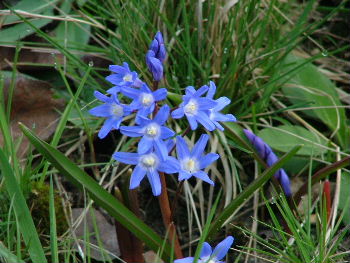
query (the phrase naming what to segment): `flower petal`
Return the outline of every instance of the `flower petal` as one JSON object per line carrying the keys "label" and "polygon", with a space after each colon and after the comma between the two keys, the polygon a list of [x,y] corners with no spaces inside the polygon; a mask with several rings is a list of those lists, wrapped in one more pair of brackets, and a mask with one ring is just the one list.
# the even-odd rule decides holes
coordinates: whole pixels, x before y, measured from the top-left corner
{"label": "flower petal", "polygon": [[188,115],[186,115],[186,116],[191,128],[191,130],[196,130],[198,126],[198,124],[195,118],[195,117]]}
{"label": "flower petal", "polygon": [[173,262],[175,263],[193,263],[194,259],[194,257],[185,257],[187,258],[177,259]]}
{"label": "flower petal", "polygon": [[214,185],[214,182],[209,178],[208,174],[202,171],[199,171],[195,173],[192,175],[212,185]]}
{"label": "flower petal", "polygon": [[167,90],[164,88],[160,88],[162,89],[159,89],[153,92],[153,97],[154,95],[155,101],[157,101],[164,100],[167,96]]}
{"label": "flower petal", "polygon": [[100,130],[98,134],[98,137],[101,139],[105,138],[112,129],[114,120],[113,118],[107,118]]}
{"label": "flower petal", "polygon": [[135,153],[123,152],[115,152],[112,156],[114,159],[120,162],[127,164],[135,165],[138,164],[139,158],[139,154]]}
{"label": "flower petal", "polygon": [[218,154],[214,153],[210,153],[201,158],[199,158],[199,165],[200,163],[199,167],[200,169],[204,169],[209,166],[212,162],[216,161],[220,156]]}
{"label": "flower petal", "polygon": [[203,153],[209,139],[209,136],[206,134],[202,134],[194,146],[191,152],[191,156],[196,158],[199,159],[202,157]]}
{"label": "flower petal", "polygon": [[213,99],[214,96],[216,91],[216,86],[214,82],[212,81],[210,81],[209,84],[209,88],[207,94],[207,96],[206,97],[210,99]]}
{"label": "flower petal", "polygon": [[109,97],[108,97],[100,92],[98,91],[94,91],[94,96],[99,100],[103,102],[108,103],[112,102],[112,99]]}
{"label": "flower petal", "polygon": [[177,136],[176,139],[176,148],[177,154],[179,159],[182,160],[190,156],[190,152],[188,146],[186,142],[181,136]]}
{"label": "flower petal", "polygon": [[130,88],[132,87],[127,87],[123,86],[125,87],[121,87],[121,93],[130,98],[135,99],[135,100],[139,98],[140,94],[140,91],[138,89]]}
{"label": "flower petal", "polygon": [[181,170],[180,169],[179,174],[178,180],[180,181],[189,179],[189,178],[193,175],[188,172],[183,170]]}
{"label": "flower petal", "polygon": [[107,90],[107,93],[112,94],[116,94],[120,92],[121,88],[122,87],[116,86],[113,87]]}
{"label": "flower petal", "polygon": [[196,91],[194,87],[192,86],[188,86],[187,88],[186,86],[185,93],[187,95],[193,96],[193,95]]}
{"label": "flower petal", "polygon": [[208,115],[201,111],[200,111],[196,113],[196,118],[208,131],[212,131],[215,130],[216,126],[214,124],[210,119]]}
{"label": "flower petal", "polygon": [[231,100],[229,98],[225,97],[220,97],[219,99],[215,100],[217,102],[217,106],[214,107],[215,112],[216,111],[219,111],[223,109],[225,107],[231,103]]}
{"label": "flower petal", "polygon": [[111,116],[111,105],[109,104],[103,104],[89,110],[89,113],[92,115],[99,117],[107,117]]}
{"label": "flower petal", "polygon": [[216,246],[213,252],[213,256],[217,259],[220,260],[225,257],[234,240],[235,239],[231,236],[228,236]]}
{"label": "flower petal", "polygon": [[217,107],[217,102],[211,99],[205,98],[198,98],[197,101],[198,105],[198,109],[202,111],[202,110],[206,110],[213,109],[216,105]]}
{"label": "flower petal", "polygon": [[163,126],[159,129],[161,129],[161,139],[167,139],[174,136],[175,134],[175,132],[169,128],[164,126]]}
{"label": "flower petal", "polygon": [[139,142],[138,145],[138,152],[139,154],[143,154],[145,153],[152,148],[153,142],[154,141],[144,136]]}
{"label": "flower petal", "polygon": [[152,171],[147,172],[147,176],[149,181],[151,185],[152,191],[154,196],[157,196],[161,194],[161,184],[159,175],[157,171],[156,170],[152,170]]}
{"label": "flower petal", "polygon": [[137,165],[134,169],[130,179],[130,184],[129,189],[133,189],[137,188],[140,184],[141,180],[143,179],[146,174],[146,170],[144,169],[139,165]]}
{"label": "flower petal", "polygon": [[154,141],[154,146],[156,151],[158,155],[162,161],[166,160],[168,156],[168,151],[165,143],[160,139],[156,139],[152,141]]}
{"label": "flower petal", "polygon": [[179,108],[175,110],[171,113],[172,118],[177,119],[182,118],[184,115],[184,111],[182,107]]}
{"label": "flower petal", "polygon": [[179,161],[175,158],[170,156],[164,161],[159,163],[158,170],[162,172],[164,172],[170,174],[179,172],[180,166]]}
{"label": "flower petal", "polygon": [[154,121],[158,123],[159,125],[163,125],[167,120],[169,116],[170,111],[170,107],[167,105],[165,105],[161,107],[158,112],[154,119]]}
{"label": "flower petal", "polygon": [[212,253],[212,247],[206,242],[204,242],[202,248],[200,255],[200,258],[207,257],[209,257]]}
{"label": "flower petal", "polygon": [[120,128],[120,132],[124,135],[131,137],[138,137],[142,136],[144,132],[143,131],[143,127],[137,126],[121,126]]}
{"label": "flower petal", "polygon": [[193,95],[195,97],[199,97],[205,93],[210,88],[206,85],[203,86],[196,91]]}

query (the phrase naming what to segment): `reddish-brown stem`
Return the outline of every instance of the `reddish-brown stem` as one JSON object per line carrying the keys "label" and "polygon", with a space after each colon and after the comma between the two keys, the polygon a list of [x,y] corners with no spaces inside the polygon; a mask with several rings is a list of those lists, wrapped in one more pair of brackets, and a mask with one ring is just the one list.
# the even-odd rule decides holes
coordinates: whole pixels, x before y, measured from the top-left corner
{"label": "reddish-brown stem", "polygon": [[180,244],[176,233],[176,229],[174,224],[172,220],[172,213],[170,207],[168,195],[167,190],[166,182],[165,178],[164,173],[160,173],[160,177],[162,189],[162,191],[158,199],[159,201],[161,211],[163,220],[163,223],[166,228],[168,232],[168,238],[170,242],[170,244],[174,244],[174,249],[175,257],[178,259],[183,258],[183,256]]}
{"label": "reddish-brown stem", "polygon": [[331,194],[330,183],[328,179],[324,182],[323,194],[326,202],[327,219],[327,223],[329,222],[331,213]]}
{"label": "reddish-brown stem", "polygon": [[176,211],[177,206],[177,202],[181,192],[183,188],[184,180],[183,180],[179,182],[176,193],[171,206],[171,220],[172,222]]}
{"label": "reddish-brown stem", "polygon": [[[313,185],[321,180],[325,178],[331,173],[336,171],[337,170],[349,165],[350,163],[350,156],[347,156],[341,160],[334,163],[321,169],[314,174],[311,180],[311,185]],[[306,182],[297,192],[293,197],[294,200],[296,205],[298,205],[301,199],[301,197],[307,193],[308,186],[308,182]]]}

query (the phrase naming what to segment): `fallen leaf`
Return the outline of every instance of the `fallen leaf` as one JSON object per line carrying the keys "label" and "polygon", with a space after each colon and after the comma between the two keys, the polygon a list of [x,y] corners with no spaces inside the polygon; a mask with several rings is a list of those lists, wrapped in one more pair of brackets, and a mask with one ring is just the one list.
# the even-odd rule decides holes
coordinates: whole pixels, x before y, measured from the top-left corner
{"label": "fallen leaf", "polygon": [[[45,81],[38,80],[22,74],[17,74],[17,78],[15,80],[14,90],[12,100],[12,106],[10,118],[10,127],[13,140],[15,140],[21,137],[22,133],[19,128],[18,122],[21,122],[27,126],[33,128],[36,133],[41,139],[46,140],[52,135],[56,128],[60,115],[57,111],[58,109],[62,109],[64,105],[63,100],[55,99],[53,97],[53,93],[51,84]],[[4,91],[5,105],[7,105],[8,92],[11,82],[11,77],[12,72],[1,72],[5,76]],[[21,158],[25,156],[29,145],[27,138],[22,138],[17,154]],[[3,145],[3,138],[1,133],[0,136],[0,145]]]}
{"label": "fallen leaf", "polygon": [[[72,211],[73,220],[78,222],[78,224],[74,230],[76,237],[80,240],[79,244],[85,252],[84,246],[86,245],[84,235],[88,235],[89,241],[90,253],[90,257],[99,260],[105,260],[107,255],[108,256],[113,259],[120,256],[119,248],[116,233],[115,228],[106,218],[99,210],[93,209],[94,217],[93,221],[91,214],[91,210],[86,212],[84,208],[73,208]],[[102,243],[102,246],[107,253],[102,254],[98,240],[96,236],[96,230],[94,226],[94,220],[95,221],[99,235],[100,242]],[[82,216],[83,212],[85,214]]]}

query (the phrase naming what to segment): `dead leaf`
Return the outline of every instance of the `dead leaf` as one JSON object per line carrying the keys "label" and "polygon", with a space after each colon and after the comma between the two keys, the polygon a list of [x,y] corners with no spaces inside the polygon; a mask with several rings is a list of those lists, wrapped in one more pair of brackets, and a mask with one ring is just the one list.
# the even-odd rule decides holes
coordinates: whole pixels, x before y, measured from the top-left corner
{"label": "dead leaf", "polygon": [[[40,47],[33,47],[23,46],[19,52],[18,57],[16,68],[20,70],[29,70],[48,69],[45,65],[41,66],[40,64],[52,65],[53,68],[55,62],[62,64],[63,62],[63,55],[51,49]],[[15,53],[15,47],[7,46],[0,46],[0,69],[11,69],[14,61]],[[31,36],[26,38],[26,41],[34,42],[39,43],[46,43],[46,40],[36,36]],[[27,65],[29,64],[36,64],[34,65]]]}
{"label": "dead leaf", "polygon": [[[96,233],[93,220],[90,211],[84,211],[87,209],[81,208],[73,208],[72,211],[73,220],[76,221],[80,218],[78,224],[74,231],[76,236],[80,241],[79,244],[85,252],[84,246],[87,245],[84,238],[84,234],[88,234],[89,236],[90,257],[98,260],[102,260],[106,258],[106,254],[113,259],[120,256],[119,248],[116,233],[115,228],[106,218],[101,212],[95,209],[93,211],[95,218],[100,240],[104,249],[111,253],[104,253],[105,255],[102,254],[98,240],[95,233]],[[83,217],[80,219],[81,214],[84,213]]]}
{"label": "dead leaf", "polygon": [[[34,79],[22,74],[19,74],[15,81],[10,120],[11,133],[14,140],[18,139],[22,135],[17,122],[21,122],[28,127],[33,129],[38,136],[43,140],[47,140],[55,130],[60,116],[57,110],[62,109],[64,105],[63,100],[55,99],[53,97],[52,86],[49,82]],[[17,156],[24,157],[28,149],[29,144],[27,139],[23,138],[17,153]],[[8,91],[10,86],[11,80],[10,78],[5,78],[4,92],[5,104],[7,106]],[[0,145],[3,145],[3,138],[1,133],[0,136]]]}

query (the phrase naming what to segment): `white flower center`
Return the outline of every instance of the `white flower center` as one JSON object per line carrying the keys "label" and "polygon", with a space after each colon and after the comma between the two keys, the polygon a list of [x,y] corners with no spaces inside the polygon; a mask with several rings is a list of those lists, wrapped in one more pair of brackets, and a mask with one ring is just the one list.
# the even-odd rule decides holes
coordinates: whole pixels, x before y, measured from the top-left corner
{"label": "white flower center", "polygon": [[159,134],[159,126],[155,123],[151,123],[151,124],[147,126],[145,132],[147,136],[154,138],[158,136]]}
{"label": "white flower center", "polygon": [[141,98],[141,102],[143,106],[147,107],[151,105],[154,101],[153,95],[148,93],[144,93],[140,96],[142,96]]}
{"label": "white flower center", "polygon": [[117,117],[122,117],[124,113],[124,110],[122,106],[117,104],[112,104],[112,114]]}
{"label": "white flower center", "polygon": [[188,158],[189,159],[185,159],[182,164],[184,170],[188,171],[189,173],[193,173],[197,171],[198,169],[198,163],[196,159]]}
{"label": "white flower center", "polygon": [[132,75],[131,74],[127,74],[123,77],[123,81],[128,82],[132,81]]}
{"label": "white flower center", "polygon": [[201,261],[199,262],[204,263],[217,263],[217,262],[214,258],[206,257],[199,260]]}
{"label": "white flower center", "polygon": [[186,114],[195,115],[197,113],[198,109],[198,105],[196,101],[195,100],[191,100],[185,105],[184,110],[184,111]]}
{"label": "white flower center", "polygon": [[141,164],[147,169],[148,168],[155,168],[157,166],[158,162],[158,160],[155,154],[151,153],[152,154],[147,154],[142,156],[140,162],[141,160]]}

